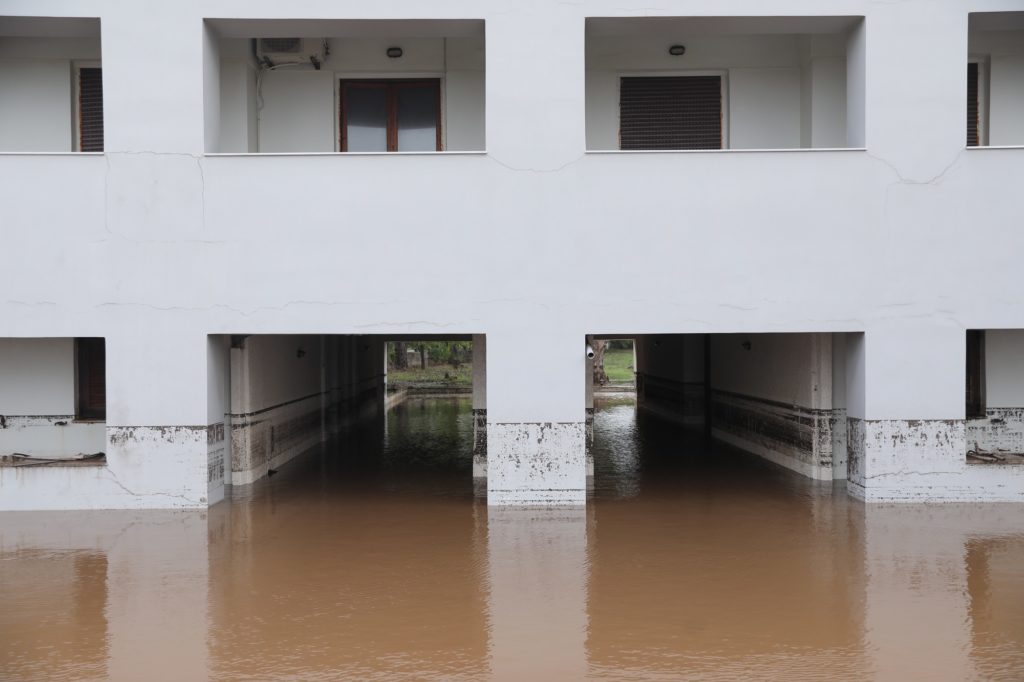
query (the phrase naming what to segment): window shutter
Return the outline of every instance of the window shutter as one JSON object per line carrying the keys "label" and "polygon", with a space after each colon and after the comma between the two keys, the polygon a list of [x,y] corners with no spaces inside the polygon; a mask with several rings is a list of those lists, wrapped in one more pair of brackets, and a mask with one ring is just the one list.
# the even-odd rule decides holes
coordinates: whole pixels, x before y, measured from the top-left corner
{"label": "window shutter", "polygon": [[979,137],[979,120],[980,116],[979,99],[979,63],[969,63],[967,74],[967,146],[979,146],[980,142]]}
{"label": "window shutter", "polygon": [[720,76],[685,76],[681,77],[625,77],[621,79],[620,96],[620,150],[693,150],[722,148],[722,101]]}
{"label": "window shutter", "polygon": [[81,68],[79,75],[79,131],[80,151],[87,152],[102,152],[104,148],[102,72],[102,68]]}

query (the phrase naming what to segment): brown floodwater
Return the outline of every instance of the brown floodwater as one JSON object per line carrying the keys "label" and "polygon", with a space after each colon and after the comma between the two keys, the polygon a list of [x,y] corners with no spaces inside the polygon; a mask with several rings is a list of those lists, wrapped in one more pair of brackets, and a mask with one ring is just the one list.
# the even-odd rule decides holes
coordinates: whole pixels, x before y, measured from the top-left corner
{"label": "brown floodwater", "polygon": [[7,680],[336,680],[492,679],[723,680],[745,679],[1024,680],[1024,505],[866,506],[846,497],[843,487],[812,482],[733,450],[711,446],[636,410],[631,400],[602,400],[595,420],[595,475],[590,504],[576,509],[489,509],[471,482],[470,450],[472,423],[468,399],[413,399],[393,410],[385,420],[282,467],[276,476],[232,493],[231,499],[205,512],[0,513],[0,679]]}

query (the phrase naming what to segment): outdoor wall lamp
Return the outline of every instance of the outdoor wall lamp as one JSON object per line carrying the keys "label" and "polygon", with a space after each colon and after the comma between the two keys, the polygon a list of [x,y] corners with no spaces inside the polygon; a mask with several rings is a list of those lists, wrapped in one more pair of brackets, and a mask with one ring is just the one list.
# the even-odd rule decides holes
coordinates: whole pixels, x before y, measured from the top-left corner
{"label": "outdoor wall lamp", "polygon": [[751,342],[748,340],[742,342],[742,348],[747,351],[750,351],[752,346]]}
{"label": "outdoor wall lamp", "polygon": [[593,348],[589,343],[587,344],[586,345],[586,355],[587,359],[592,359],[595,357],[595,353]]}
{"label": "outdoor wall lamp", "polygon": [[392,58],[399,58],[403,56],[404,52],[402,48],[397,46],[387,48],[386,53],[387,57]]}
{"label": "outdoor wall lamp", "polygon": [[673,56],[681,56],[685,54],[686,50],[685,46],[681,44],[674,44],[668,48],[669,54]]}

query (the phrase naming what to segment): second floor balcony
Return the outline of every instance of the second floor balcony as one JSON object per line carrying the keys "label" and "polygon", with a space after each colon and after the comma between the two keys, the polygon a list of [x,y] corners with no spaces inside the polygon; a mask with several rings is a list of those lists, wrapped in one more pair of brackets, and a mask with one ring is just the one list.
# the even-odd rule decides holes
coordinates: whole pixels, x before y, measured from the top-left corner
{"label": "second floor balcony", "polygon": [[588,150],[604,151],[836,148],[863,147],[864,77],[864,18],[847,16],[818,16],[814,17],[673,17],[588,19],[586,31],[586,118]]}
{"label": "second floor balcony", "polygon": [[207,83],[207,152],[238,153],[331,153],[478,151],[484,150],[484,111],[485,66],[483,22],[471,20],[341,21],[207,20],[206,76],[216,84]]}

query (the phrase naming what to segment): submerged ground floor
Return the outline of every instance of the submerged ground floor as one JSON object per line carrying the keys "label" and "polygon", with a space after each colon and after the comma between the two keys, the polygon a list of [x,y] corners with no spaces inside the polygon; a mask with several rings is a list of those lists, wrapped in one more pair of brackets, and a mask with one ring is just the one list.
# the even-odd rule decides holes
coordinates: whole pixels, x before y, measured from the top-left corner
{"label": "submerged ground floor", "polygon": [[848,495],[844,481],[815,480],[638,407],[632,395],[597,395],[591,445],[594,463],[587,506],[548,508],[494,507],[471,484],[475,422],[471,397],[410,398],[277,468],[275,475],[230,488],[223,503],[202,511],[7,512],[0,514],[0,675],[5,679],[423,679],[867,679],[1016,679],[1024,665],[1024,504],[862,505]]}
{"label": "submerged ground floor", "polygon": [[[869,502],[1024,501],[1024,331],[896,327],[863,332],[735,333],[631,333],[627,330],[556,336],[497,333],[436,334],[431,339],[472,342],[471,461],[463,482],[495,506],[582,505],[596,484],[593,374],[590,355],[594,344],[606,339],[632,339],[638,406],[646,413],[681,426],[681,431],[758,457],[815,481],[840,481],[844,493]],[[396,397],[388,391],[386,343],[410,338],[399,334],[223,334],[194,336],[164,329],[142,345],[135,337],[0,338],[0,509],[206,508],[224,499],[226,487],[244,488],[264,478],[293,459],[381,418]]]}

